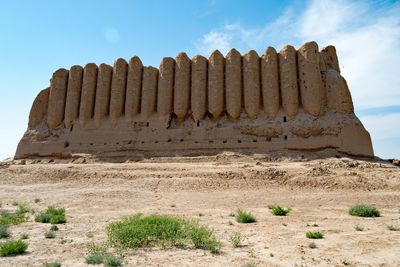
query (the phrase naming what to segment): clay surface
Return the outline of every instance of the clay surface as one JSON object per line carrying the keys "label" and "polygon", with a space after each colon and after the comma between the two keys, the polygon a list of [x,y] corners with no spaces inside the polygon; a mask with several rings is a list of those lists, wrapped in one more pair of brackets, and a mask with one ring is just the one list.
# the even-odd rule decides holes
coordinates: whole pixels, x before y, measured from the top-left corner
{"label": "clay surface", "polygon": [[286,114],[290,117],[294,117],[298,114],[299,100],[299,94],[297,74],[297,62],[296,51],[293,47],[288,45],[283,48],[279,53],[280,80],[280,89],[281,95],[282,107]]}
{"label": "clay surface", "polygon": [[97,65],[93,63],[88,63],[84,68],[81,96],[79,118],[81,125],[83,125],[92,118],[94,110],[95,96],[96,87],[97,83],[97,76],[98,70]]}
{"label": "clay surface", "polygon": [[226,92],[226,110],[230,117],[235,118],[239,118],[242,107],[242,58],[240,53],[236,49],[232,49],[226,56],[225,74]]}
{"label": "clay surface", "polygon": [[165,116],[170,114],[172,110],[173,97],[174,75],[174,59],[169,57],[163,59],[160,65],[159,72],[158,83],[157,106],[157,111],[160,116]]}
{"label": "clay surface", "polygon": [[291,46],[286,46],[278,53],[270,46],[261,57],[253,50],[243,55],[233,49],[225,57],[218,51],[213,52],[208,59],[202,56],[196,56],[191,61],[185,53],[180,53],[175,59],[167,57],[162,60],[159,68],[145,67],[137,56],[129,59],[129,65],[124,59],[118,59],[113,67],[103,64],[98,67],[91,63],[82,68],[76,65],[69,71],[61,69],[54,73],[49,89],[42,90],[33,103],[29,117],[28,129],[19,143],[15,157],[20,158],[39,156],[69,157],[81,153],[114,157],[122,155],[131,156],[141,153],[160,155],[198,154],[230,150],[243,150],[257,152],[300,150],[313,151],[331,148],[348,154],[373,157],[373,150],[369,134],[355,115],[351,95],[345,80],[341,75],[335,49],[332,45],[319,51],[316,42],[308,42],[297,50]]}
{"label": "clay surface", "polygon": [[141,92],[142,78],[142,73],[143,65],[140,59],[136,55],[130,59],[128,68],[127,81],[126,91],[125,108],[125,114],[128,121],[132,121],[134,116],[139,113],[140,109]]}
{"label": "clay surface", "polygon": [[191,84],[191,107],[194,121],[197,121],[203,118],[207,111],[207,59],[202,56],[196,56],[192,59]]}
{"label": "clay surface", "polygon": [[261,59],[261,77],[262,85],[263,107],[265,112],[270,119],[274,119],[279,111],[280,105],[279,80],[279,76],[278,59],[276,50],[272,47],[268,47],[265,53]]}

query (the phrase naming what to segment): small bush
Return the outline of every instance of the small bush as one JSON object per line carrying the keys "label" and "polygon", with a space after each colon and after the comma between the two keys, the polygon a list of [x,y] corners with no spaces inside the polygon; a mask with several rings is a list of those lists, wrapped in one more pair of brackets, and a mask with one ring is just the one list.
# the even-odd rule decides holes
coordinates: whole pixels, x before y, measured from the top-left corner
{"label": "small bush", "polygon": [[235,247],[241,247],[242,245],[243,238],[242,237],[240,233],[235,233],[230,237],[230,241],[234,248]]}
{"label": "small bush", "polygon": [[320,232],[310,232],[312,231],[306,233],[306,237],[310,239],[321,239],[325,236]]}
{"label": "small bush", "polygon": [[380,217],[380,212],[374,207],[362,204],[351,207],[349,210],[349,214],[353,216],[364,217]]}
{"label": "small bush", "polygon": [[255,216],[248,212],[246,212],[240,209],[238,209],[236,215],[236,221],[240,223],[251,223],[256,222],[256,220]]}
{"label": "small bush", "polygon": [[109,254],[107,254],[104,258],[103,262],[105,265],[106,266],[113,266],[111,267],[117,266],[121,266],[122,264],[123,258],[120,256]]}
{"label": "small bush", "polygon": [[28,247],[28,244],[25,242],[21,240],[16,240],[18,241],[7,241],[3,243],[0,243],[0,257],[4,257],[17,255],[25,253]]}
{"label": "small bush", "polygon": [[221,244],[213,235],[213,231],[207,227],[198,225],[198,223],[177,217],[165,215],[158,215],[142,216],[140,213],[136,215],[126,218],[118,222],[112,223],[107,226],[107,230],[108,238],[111,244],[128,248],[135,248],[155,245],[159,245],[163,247],[173,246],[180,247],[191,247],[208,250],[214,253],[219,252]]}
{"label": "small bush", "polygon": [[316,246],[315,242],[311,242],[310,244],[309,242],[309,248],[313,249],[317,248],[317,244]]}
{"label": "small bush", "polygon": [[39,198],[35,198],[34,201],[34,203],[39,203],[41,200]]}
{"label": "small bush", "polygon": [[18,203],[17,206],[18,207],[16,213],[19,214],[24,214],[30,211],[30,208],[28,204],[27,203],[21,202],[22,203]]}
{"label": "small bush", "polygon": [[0,225],[17,225],[22,223],[26,221],[26,218],[25,213],[13,212],[13,213],[6,211],[2,211],[0,214]]}
{"label": "small bush", "polygon": [[20,239],[24,240],[29,239],[29,238],[28,234],[25,233],[21,235]]}
{"label": "small bush", "polygon": [[61,263],[57,262],[47,262],[43,264],[43,267],[61,267]]}
{"label": "small bush", "polygon": [[56,237],[56,235],[55,231],[49,230],[47,231],[46,231],[44,235],[46,237],[44,238],[51,239],[52,239]]}
{"label": "small bush", "polygon": [[50,229],[52,231],[58,231],[59,229],[56,225],[52,225]]}
{"label": "small bush", "polygon": [[9,230],[7,225],[0,225],[0,239],[5,238],[7,238],[11,236],[11,234]]}
{"label": "small bush", "polygon": [[276,216],[286,216],[291,210],[290,208],[280,207],[282,206],[276,205],[269,205],[268,207],[271,211],[272,214]]}
{"label": "small bush", "polygon": [[387,225],[388,230],[393,231],[399,231],[400,229],[400,228],[394,225]]}
{"label": "small bush", "polygon": [[106,267],[107,266],[121,266],[122,264],[123,257],[120,255],[115,255],[107,252],[107,247],[104,245],[97,245],[93,243],[89,246],[88,250],[88,254],[85,259],[85,263],[95,265],[104,263]]}
{"label": "small bush", "polygon": [[361,225],[356,225],[355,228],[356,231],[363,231],[364,229],[365,228]]}
{"label": "small bush", "polygon": [[64,223],[66,222],[65,215],[65,209],[63,208],[58,208],[50,206],[45,212],[42,212],[37,215],[36,214],[35,221],[38,222],[44,223],[59,224]]}

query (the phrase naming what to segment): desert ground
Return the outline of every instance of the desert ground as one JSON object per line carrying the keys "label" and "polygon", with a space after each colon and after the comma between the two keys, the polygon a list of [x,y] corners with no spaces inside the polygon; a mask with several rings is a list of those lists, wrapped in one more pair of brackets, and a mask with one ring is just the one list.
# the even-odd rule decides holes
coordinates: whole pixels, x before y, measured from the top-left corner
{"label": "desert ground", "polygon": [[[12,234],[11,239],[17,239],[23,232],[29,235],[27,253],[18,256],[0,258],[0,266],[43,266],[44,262],[58,261],[64,266],[90,266],[84,263],[88,245],[93,242],[99,243],[107,240],[106,224],[137,213],[176,215],[195,220],[214,229],[215,236],[223,243],[219,255],[198,249],[164,248],[155,247],[124,251],[124,266],[244,266],[248,264],[261,266],[400,266],[400,231],[389,231],[388,225],[400,227],[400,168],[387,161],[355,158],[343,155],[321,157],[319,153],[289,157],[258,154],[254,155],[226,152],[214,156],[176,157],[150,158],[120,162],[103,162],[82,158],[64,160],[46,159],[3,161],[0,170],[0,194],[1,210],[14,210],[13,202],[25,202],[35,211],[42,211],[51,205],[66,208],[67,223],[60,225],[55,239],[46,239],[43,234],[51,226],[33,221],[34,215],[29,212],[29,219],[24,223],[10,227]],[[349,207],[361,203],[378,207],[382,217],[372,218],[353,217],[348,214]],[[239,208],[250,212],[257,217],[257,223],[239,224],[232,215]],[[291,208],[291,212],[286,216],[273,216],[267,206],[274,203]],[[234,248],[229,239],[235,233],[240,233],[244,240],[241,247]],[[306,231],[319,231],[325,234],[323,239],[314,240],[306,239]],[[308,247],[312,241],[316,244],[316,248]],[[356,226],[364,230],[357,232]]]}

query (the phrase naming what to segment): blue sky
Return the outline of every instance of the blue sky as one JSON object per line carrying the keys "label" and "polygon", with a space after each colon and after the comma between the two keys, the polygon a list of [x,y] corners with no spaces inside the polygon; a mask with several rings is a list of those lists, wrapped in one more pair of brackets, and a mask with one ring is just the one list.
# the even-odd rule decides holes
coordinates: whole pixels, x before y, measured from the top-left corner
{"label": "blue sky", "polygon": [[52,72],[61,67],[67,68],[76,64],[84,65],[89,62],[112,64],[115,59],[122,57],[127,59],[134,55],[139,55],[145,65],[158,66],[163,56],[175,57],[179,51],[185,51],[191,57],[197,54],[209,55],[212,50],[219,49],[224,53],[233,46],[243,53],[250,49],[254,49],[261,54],[267,46],[273,46],[280,50],[286,43],[297,47],[309,40],[316,40],[321,47],[332,44],[337,47],[342,72],[349,84],[357,114],[372,135],[375,153],[383,158],[400,157],[400,2],[377,0],[371,1],[320,0],[300,1],[243,1],[221,0],[189,1],[72,1],[19,1],[0,1],[0,122],[2,126],[0,130],[0,159],[13,155],[17,144],[27,127],[28,113],[34,98],[39,91],[48,86]]}

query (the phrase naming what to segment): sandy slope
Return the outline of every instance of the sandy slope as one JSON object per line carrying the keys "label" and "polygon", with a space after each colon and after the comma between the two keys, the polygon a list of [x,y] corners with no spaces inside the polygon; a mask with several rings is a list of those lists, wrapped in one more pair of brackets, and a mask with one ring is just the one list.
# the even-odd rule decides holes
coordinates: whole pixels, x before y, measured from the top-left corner
{"label": "sandy slope", "polygon": [[[358,160],[347,158],[306,159],[299,157],[295,159],[279,158],[262,155],[249,156],[227,153],[216,156],[173,158],[157,158],[125,163],[100,163],[87,160],[85,164],[66,162],[28,161],[23,166],[15,163],[2,164],[0,171],[0,199],[4,209],[12,210],[12,201],[26,201],[36,210],[45,209],[49,204],[66,207],[68,223],[61,226],[56,239],[45,239],[43,233],[50,225],[35,223],[32,218],[21,225],[10,227],[15,239],[22,233],[29,233],[29,254],[10,258],[0,258],[0,266],[42,266],[43,262],[57,260],[65,266],[85,266],[84,259],[87,246],[91,241],[100,242],[106,239],[105,226],[111,221],[139,212],[146,214],[158,213],[179,215],[195,219],[215,229],[215,234],[223,243],[222,254],[216,255],[200,250],[162,249],[154,248],[127,251],[124,266],[242,266],[247,263],[253,263],[259,266],[330,266],[343,266],[343,260],[355,266],[400,266],[400,231],[389,231],[386,226],[390,224],[400,226],[400,168],[383,161]],[[358,218],[347,215],[348,207],[357,203],[368,203],[378,207],[383,216],[379,218]],[[255,213],[258,220],[256,224],[239,224],[229,215],[239,207]],[[265,206],[272,203],[292,207],[292,212],[287,217],[274,217]],[[305,236],[305,231],[317,230],[325,233],[325,239],[315,241],[318,247],[314,250],[307,247],[310,242]],[[228,239],[235,232],[240,232],[245,238],[243,247],[233,248]],[[364,232],[353,229],[357,225],[363,225]],[[59,243],[61,236],[68,241],[63,244]],[[41,198],[40,203],[33,203],[35,198]],[[93,233],[93,237],[88,237],[86,233]],[[316,223],[318,227],[306,226]]]}

